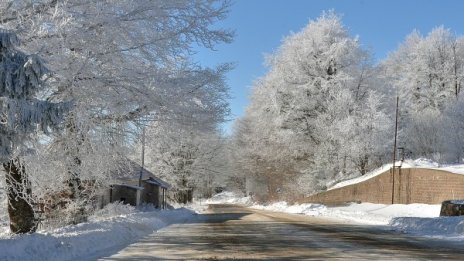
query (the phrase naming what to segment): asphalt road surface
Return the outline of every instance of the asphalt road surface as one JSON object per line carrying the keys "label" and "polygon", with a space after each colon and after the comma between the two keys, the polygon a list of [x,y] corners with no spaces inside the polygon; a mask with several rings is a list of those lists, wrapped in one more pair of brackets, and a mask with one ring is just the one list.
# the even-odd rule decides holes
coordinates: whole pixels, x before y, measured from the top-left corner
{"label": "asphalt road surface", "polygon": [[427,260],[464,260],[464,250],[443,241],[433,240],[409,236],[404,234],[377,227],[350,225],[302,215],[293,215],[250,209],[232,205],[210,205],[209,213],[198,215],[195,219],[183,224],[174,224],[154,233],[108,257],[103,257],[99,260],[275,260]]}

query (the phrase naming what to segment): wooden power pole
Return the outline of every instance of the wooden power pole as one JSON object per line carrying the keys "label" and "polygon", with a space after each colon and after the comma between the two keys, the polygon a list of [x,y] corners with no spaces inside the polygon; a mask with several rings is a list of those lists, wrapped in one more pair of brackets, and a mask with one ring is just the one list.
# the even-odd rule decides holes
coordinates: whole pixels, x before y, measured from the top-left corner
{"label": "wooden power pole", "polygon": [[396,107],[395,126],[394,147],[393,150],[393,156],[392,175],[392,204],[394,204],[395,183],[395,165],[396,159],[397,141],[398,125],[399,107],[399,96],[397,96],[396,103]]}
{"label": "wooden power pole", "polygon": [[142,178],[144,167],[145,148],[145,127],[143,127],[142,132],[142,156],[141,167],[139,179],[139,187],[143,186],[142,185]]}

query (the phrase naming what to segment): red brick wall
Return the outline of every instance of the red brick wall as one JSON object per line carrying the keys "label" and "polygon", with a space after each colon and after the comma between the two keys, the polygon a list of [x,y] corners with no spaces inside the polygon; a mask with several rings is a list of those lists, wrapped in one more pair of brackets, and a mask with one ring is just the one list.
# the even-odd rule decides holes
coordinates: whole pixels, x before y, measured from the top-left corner
{"label": "red brick wall", "polygon": [[[443,200],[458,199],[464,199],[464,175],[455,174],[448,172],[439,170],[415,168],[411,169],[408,168],[399,170],[395,169],[394,203],[404,204],[415,203],[440,204]],[[303,199],[302,202],[334,203],[356,201],[387,204],[392,204],[392,175],[390,170],[363,182],[332,190],[313,195]]]}

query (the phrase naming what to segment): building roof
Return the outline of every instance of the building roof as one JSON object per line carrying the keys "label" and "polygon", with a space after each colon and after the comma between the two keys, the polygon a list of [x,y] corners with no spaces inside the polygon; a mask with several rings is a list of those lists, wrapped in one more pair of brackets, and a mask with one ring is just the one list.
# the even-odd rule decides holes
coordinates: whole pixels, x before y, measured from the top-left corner
{"label": "building roof", "polygon": [[111,186],[114,186],[125,187],[137,190],[142,190],[145,188],[141,187],[132,185],[124,184],[115,184]]}
{"label": "building roof", "polygon": [[166,189],[168,189],[172,186],[170,184],[158,178],[155,178],[151,177],[147,180],[144,180],[144,182],[146,182],[150,184],[156,185]]}
{"label": "building roof", "polygon": [[112,172],[112,176],[115,181],[124,182],[134,181],[139,180],[140,174],[142,172],[142,180],[150,183],[167,189],[171,187],[171,185],[163,180],[156,176],[145,168],[143,168],[135,162],[131,160],[127,160],[120,163]]}

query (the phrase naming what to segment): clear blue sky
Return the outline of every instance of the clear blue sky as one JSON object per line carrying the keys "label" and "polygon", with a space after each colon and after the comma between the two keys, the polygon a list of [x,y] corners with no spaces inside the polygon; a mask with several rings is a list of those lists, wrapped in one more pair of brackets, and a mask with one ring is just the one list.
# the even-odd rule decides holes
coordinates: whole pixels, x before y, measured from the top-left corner
{"label": "clear blue sky", "polygon": [[[243,114],[248,102],[247,98],[254,80],[264,75],[266,71],[264,64],[264,55],[274,52],[280,45],[283,38],[291,33],[300,31],[309,21],[317,18],[325,10],[333,9],[343,16],[343,22],[353,36],[358,35],[362,45],[372,51],[376,60],[381,60],[390,52],[396,49],[409,33],[416,29],[422,34],[426,34],[435,27],[442,25],[460,35],[464,34],[464,1],[453,0],[342,0],[235,0],[227,19],[217,25],[235,30],[236,36],[232,44],[217,46],[216,51],[200,50],[195,58],[203,65],[210,66],[225,62],[236,62],[236,68],[228,74],[228,84],[230,85],[232,98],[230,102],[233,119]],[[225,132],[229,134],[232,122],[228,122],[224,126]]]}

